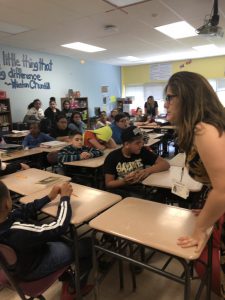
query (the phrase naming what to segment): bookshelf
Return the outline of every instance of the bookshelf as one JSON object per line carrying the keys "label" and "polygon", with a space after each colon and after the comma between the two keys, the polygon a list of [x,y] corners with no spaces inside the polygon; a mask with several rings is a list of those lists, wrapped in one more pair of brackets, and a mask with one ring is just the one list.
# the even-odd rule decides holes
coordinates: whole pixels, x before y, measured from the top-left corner
{"label": "bookshelf", "polygon": [[71,103],[71,108],[73,111],[77,111],[81,114],[83,122],[84,122],[88,125],[87,126],[89,125],[89,121],[88,104],[88,99],[87,97],[73,98],[72,99],[68,97],[65,97],[61,98],[61,109],[63,109],[63,103],[66,99],[67,100]]}
{"label": "bookshelf", "polygon": [[7,132],[12,130],[12,119],[11,115],[10,100],[9,98],[2,98],[4,99],[0,99],[0,132]]}

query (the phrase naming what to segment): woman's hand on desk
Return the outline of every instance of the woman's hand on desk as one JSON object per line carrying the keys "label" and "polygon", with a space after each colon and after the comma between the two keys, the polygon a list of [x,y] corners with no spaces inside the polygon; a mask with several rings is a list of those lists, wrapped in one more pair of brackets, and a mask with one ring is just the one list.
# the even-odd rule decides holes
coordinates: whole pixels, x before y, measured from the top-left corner
{"label": "woman's hand on desk", "polygon": [[177,245],[181,246],[183,248],[187,248],[191,247],[196,246],[196,248],[195,252],[199,252],[202,247],[202,245],[206,239],[207,236],[206,231],[200,230],[202,229],[195,228],[194,232],[193,232],[192,236],[186,236],[178,238],[178,240]]}
{"label": "woman's hand on desk", "polygon": [[88,159],[91,157],[91,154],[87,152],[83,152],[80,154],[80,158],[81,160]]}

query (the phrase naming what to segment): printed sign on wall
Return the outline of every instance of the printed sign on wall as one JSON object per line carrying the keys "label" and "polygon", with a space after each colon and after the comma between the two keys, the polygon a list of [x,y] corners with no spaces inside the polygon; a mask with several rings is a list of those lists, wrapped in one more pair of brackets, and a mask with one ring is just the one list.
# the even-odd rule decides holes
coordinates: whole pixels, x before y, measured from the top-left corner
{"label": "printed sign on wall", "polygon": [[48,61],[42,58],[38,58],[36,61],[26,54],[22,54],[21,58],[17,53],[2,51],[0,65],[0,82],[2,82],[13,89],[19,89],[23,88],[30,89],[50,89],[50,82],[44,82],[41,73],[46,72],[52,72],[53,66],[52,58]]}

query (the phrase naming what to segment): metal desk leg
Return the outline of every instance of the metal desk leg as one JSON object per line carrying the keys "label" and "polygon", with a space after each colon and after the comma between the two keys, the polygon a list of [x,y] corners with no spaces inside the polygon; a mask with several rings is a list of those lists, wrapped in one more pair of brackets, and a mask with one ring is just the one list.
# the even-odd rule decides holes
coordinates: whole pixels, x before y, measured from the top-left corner
{"label": "metal desk leg", "polygon": [[93,265],[94,282],[94,299],[97,300],[98,298],[99,293],[98,280],[98,272],[97,255],[97,250],[95,248],[96,233],[98,233],[94,230],[93,229],[92,236],[92,249]]}
{"label": "metal desk leg", "polygon": [[75,264],[75,279],[76,295],[76,299],[81,300],[82,300],[82,298],[80,286],[80,273],[79,256],[79,239],[77,233],[76,227],[72,225],[70,227],[71,231],[71,235],[73,239],[74,246]]}

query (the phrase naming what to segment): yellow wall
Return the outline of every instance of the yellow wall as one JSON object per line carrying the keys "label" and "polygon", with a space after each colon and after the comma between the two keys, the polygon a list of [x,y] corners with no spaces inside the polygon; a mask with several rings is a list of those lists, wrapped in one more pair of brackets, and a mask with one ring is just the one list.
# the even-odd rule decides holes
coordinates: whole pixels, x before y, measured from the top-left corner
{"label": "yellow wall", "polygon": [[[171,62],[172,66],[173,73],[180,71],[191,71],[196,72],[201,74],[207,78],[225,78],[225,56],[221,56],[219,57],[208,58],[200,59],[196,59],[192,60],[190,64],[186,64],[189,60],[184,60],[175,62]],[[158,81],[154,81],[150,80],[150,63],[145,65],[132,66],[126,67],[122,67],[121,75],[122,80],[122,84],[123,90],[125,85],[130,84],[141,84],[155,82],[160,82]],[[184,64],[183,68],[179,67]]]}

